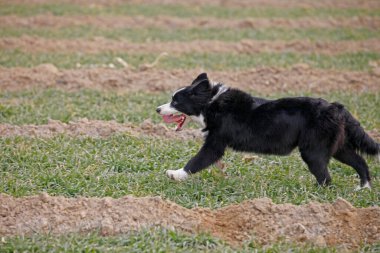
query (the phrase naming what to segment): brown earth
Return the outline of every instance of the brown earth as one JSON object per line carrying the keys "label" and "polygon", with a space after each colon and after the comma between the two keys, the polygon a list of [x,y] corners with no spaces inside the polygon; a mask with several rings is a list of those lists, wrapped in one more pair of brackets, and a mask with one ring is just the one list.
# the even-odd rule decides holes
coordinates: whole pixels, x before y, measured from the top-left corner
{"label": "brown earth", "polygon": [[[83,137],[106,138],[116,134],[126,133],[127,134],[138,137],[154,137],[170,139],[201,139],[202,137],[201,131],[197,129],[185,128],[180,131],[174,131],[174,125],[156,124],[152,123],[149,119],[138,125],[130,123],[118,123],[114,121],[90,120],[84,118],[79,120],[67,123],[54,120],[49,120],[48,124],[42,125],[36,125],[32,124],[28,125],[22,125],[0,124],[0,137],[6,137],[23,136],[43,138],[50,138],[62,134],[73,137]],[[380,141],[380,131],[375,129],[368,132],[371,137]]]}
{"label": "brown earth", "polygon": [[[366,1],[350,0],[339,1],[323,0],[316,1],[310,0],[289,0],[285,1],[281,0],[207,0],[209,1],[197,0],[180,1],[172,0],[131,0],[127,3],[140,4],[180,4],[186,6],[201,6],[208,5],[231,7],[266,7],[289,8],[358,8],[365,9],[380,8],[380,3],[376,0],[364,0]],[[79,4],[88,6],[94,8],[121,4],[125,4],[125,0],[99,0],[95,1],[81,0],[59,0],[54,2],[60,3]],[[49,0],[2,0],[3,3],[12,4],[48,4],[52,2]]]}
{"label": "brown earth", "polygon": [[[161,70],[153,68],[149,69],[133,70],[129,68],[120,69],[102,68],[85,68],[65,70],[60,70],[50,64],[44,64],[33,68],[0,68],[0,89],[4,91],[16,91],[34,88],[60,88],[66,90],[75,90],[86,88],[101,90],[111,90],[119,92],[145,91],[152,92],[172,91],[190,84],[194,77],[198,75],[202,70]],[[330,91],[375,92],[380,91],[380,69],[377,62],[373,62],[374,69],[370,72],[324,70],[311,68],[306,64],[297,64],[290,68],[271,68],[265,67],[239,71],[210,71],[209,75],[213,80],[222,82],[231,87],[239,88],[255,92],[264,95],[279,92],[295,91],[301,92],[325,93]]]}
{"label": "brown earth", "polygon": [[105,138],[115,134],[126,133],[133,136],[142,137],[158,137],[170,139],[174,138],[181,139],[197,139],[201,138],[201,131],[194,129],[185,129],[178,132],[174,131],[174,125],[154,124],[148,119],[139,125],[128,123],[118,123],[114,121],[106,121],[82,119],[74,122],[64,123],[59,121],[51,120],[45,125],[20,125],[0,124],[0,137],[26,136],[44,138],[48,138],[63,134],[73,137],[84,137]]}
{"label": "brown earth", "polygon": [[290,204],[274,204],[269,198],[256,199],[214,210],[203,208],[187,209],[169,201],[164,200],[159,197],[149,197],[137,198],[129,196],[118,199],[108,198],[75,198],[53,197],[44,193],[36,196],[17,198],[6,195],[0,193],[0,236],[28,235],[36,233],[62,234],[73,233],[84,233],[92,231],[98,231],[103,235],[115,235],[152,227],[162,227],[192,234],[202,232],[206,232],[231,244],[237,246],[247,240],[254,240],[263,245],[272,243],[280,240],[295,243],[308,243],[320,246],[336,246],[341,249],[352,249],[358,247],[363,243],[370,244],[380,241],[380,207],[356,208],[343,199],[338,199],[334,204],[312,202],[308,204],[298,206]]}
{"label": "brown earth", "polygon": [[92,26],[105,29],[117,29],[123,28],[127,29],[136,28],[158,28],[177,29],[206,28],[230,28],[234,29],[249,28],[259,29],[272,28],[294,28],[298,29],[305,28],[363,28],[379,30],[380,24],[380,17],[342,17],[338,18],[328,17],[324,18],[304,17],[295,19],[277,18],[256,18],[234,19],[221,19],[209,17],[205,17],[183,18],[168,16],[146,17],[142,16],[55,16],[51,14],[46,14],[28,17],[22,17],[14,15],[4,16],[0,16],[0,26],[5,28],[14,27],[39,28],[60,28],[74,26]]}
{"label": "brown earth", "polygon": [[171,54],[194,53],[233,53],[250,54],[268,52],[281,52],[316,53],[328,55],[332,55],[351,52],[380,52],[380,39],[375,39],[360,41],[314,42],[308,40],[294,41],[270,41],[244,40],[237,42],[227,42],[215,40],[200,40],[185,42],[172,41],[166,42],[157,42],[133,43],[126,40],[114,40],[98,37],[90,40],[86,39],[49,39],[37,37],[23,36],[16,38],[0,38],[0,50],[13,50],[17,49],[28,53],[47,52],[79,52],[83,53],[116,52],[147,53],[167,52]]}

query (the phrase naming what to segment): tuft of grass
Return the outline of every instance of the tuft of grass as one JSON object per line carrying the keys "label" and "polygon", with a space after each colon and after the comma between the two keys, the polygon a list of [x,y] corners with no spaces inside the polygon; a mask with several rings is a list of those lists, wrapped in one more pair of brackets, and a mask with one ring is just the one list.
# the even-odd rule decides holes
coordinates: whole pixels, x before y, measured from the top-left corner
{"label": "tuft of grass", "polygon": [[208,17],[227,18],[268,17],[266,18],[279,17],[285,18],[314,17],[319,17],[323,18],[330,17],[374,16],[380,16],[380,11],[376,9],[344,8],[345,9],[333,8],[286,8],[264,7],[248,7],[244,8],[238,7],[209,6],[205,5],[184,6],[179,4],[127,4],[129,3],[109,6],[83,6],[65,3],[53,3],[49,4],[0,4],[0,15],[10,15],[29,16],[49,13],[57,16],[68,15],[110,15],[149,16],[149,17],[161,15],[183,17],[199,17],[204,16]]}
{"label": "tuft of grass", "polygon": [[239,29],[223,28],[224,29],[213,28],[170,29],[156,28],[130,28],[104,29],[93,26],[71,26],[58,29],[52,28],[40,28],[8,27],[0,28],[0,37],[19,37],[24,35],[55,39],[66,39],[104,37],[110,39],[125,39],[134,42],[163,41],[179,41],[208,40],[231,41],[240,41],[244,39],[263,40],[281,40],[285,41],[300,40],[323,41],[363,40],[380,38],[380,33],[374,31],[368,28],[303,28],[297,29],[281,28],[252,29],[246,28]]}
{"label": "tuft of grass", "polygon": [[[212,70],[240,70],[263,66],[270,67],[289,67],[298,63],[306,63],[312,67],[326,69],[349,70],[367,71],[371,69],[370,62],[380,60],[380,53],[370,52],[344,53],[332,56],[312,53],[310,54],[304,54],[288,52],[282,53],[263,53],[247,54],[225,53],[190,53],[175,55],[170,55],[162,59],[156,67],[163,69],[183,69],[196,68]],[[157,58],[158,54],[145,54],[105,52],[96,54],[70,53],[26,53],[19,50],[4,50],[0,52],[0,66],[7,67],[33,67],[45,63],[51,63],[60,68],[75,68],[78,62],[83,66],[100,66],[112,63],[116,66],[121,68],[122,66],[116,62],[115,57],[121,57],[127,61],[132,67],[138,67],[144,64],[153,62]]]}
{"label": "tuft of grass", "polygon": [[[110,92],[105,93],[100,91],[90,90],[82,90],[75,92],[70,92],[54,89],[48,89],[46,90],[33,90],[17,92],[0,92],[0,123],[5,123],[21,125],[22,124],[46,124],[48,119],[59,120],[66,123],[72,121],[83,118],[102,120],[115,120],[120,123],[130,122],[135,123],[140,123],[149,118],[155,123],[163,122],[155,111],[156,107],[167,102],[170,97],[170,93],[159,93],[151,94],[142,92],[122,94],[122,95]],[[363,93],[355,94],[343,92],[334,92],[321,96],[325,99],[332,102],[337,101],[345,105],[350,112],[359,120],[366,129],[380,128],[380,94],[378,93]],[[293,93],[274,94],[269,98],[277,98],[291,96],[313,96],[313,94],[306,94],[298,92],[291,92]],[[250,91],[253,95],[260,96],[260,91]]]}

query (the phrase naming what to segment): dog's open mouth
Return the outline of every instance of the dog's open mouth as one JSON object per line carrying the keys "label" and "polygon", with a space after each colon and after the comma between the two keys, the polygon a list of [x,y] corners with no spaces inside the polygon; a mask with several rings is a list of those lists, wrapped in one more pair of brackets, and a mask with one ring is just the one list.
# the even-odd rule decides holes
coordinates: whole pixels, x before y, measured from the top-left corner
{"label": "dog's open mouth", "polygon": [[169,115],[162,115],[163,119],[165,123],[177,123],[176,131],[180,131],[182,128],[186,120],[186,115],[182,114],[177,115],[171,114]]}

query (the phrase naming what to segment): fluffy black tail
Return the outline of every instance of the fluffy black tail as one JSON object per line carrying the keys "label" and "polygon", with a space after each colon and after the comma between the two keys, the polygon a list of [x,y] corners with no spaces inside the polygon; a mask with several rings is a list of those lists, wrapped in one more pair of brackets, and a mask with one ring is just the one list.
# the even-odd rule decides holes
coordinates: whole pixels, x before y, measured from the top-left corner
{"label": "fluffy black tail", "polygon": [[343,109],[345,119],[345,123],[346,141],[355,149],[360,152],[365,153],[371,155],[380,155],[380,144],[378,143],[367,134],[361,126],[359,122],[345,109]]}

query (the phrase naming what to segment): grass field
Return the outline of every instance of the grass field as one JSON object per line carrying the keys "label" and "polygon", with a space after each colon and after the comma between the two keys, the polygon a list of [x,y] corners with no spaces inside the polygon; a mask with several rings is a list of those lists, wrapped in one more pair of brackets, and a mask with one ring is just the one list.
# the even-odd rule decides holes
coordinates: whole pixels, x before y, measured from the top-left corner
{"label": "grass field", "polygon": [[[319,187],[296,151],[287,157],[268,156],[260,155],[248,160],[245,155],[228,150],[223,160],[228,168],[225,176],[215,168],[210,172],[206,170],[191,177],[188,181],[179,183],[169,180],[165,175],[165,170],[182,168],[203,144],[197,139],[180,140],[148,136],[139,137],[126,133],[116,133],[108,138],[80,137],[71,137],[64,134],[49,138],[37,138],[33,136],[0,137],[0,192],[18,197],[29,196],[45,192],[51,195],[71,197],[86,197],[159,196],[188,208],[201,207],[218,208],[255,198],[269,197],[277,204],[285,203],[304,204],[313,201],[332,203],[338,198],[344,198],[357,207],[380,206],[380,163],[371,157],[367,158],[373,178],[372,190],[354,191],[359,181],[353,169],[333,160],[329,166],[334,185],[327,187]],[[29,124],[44,125],[51,119],[66,122],[75,121],[83,118],[134,124],[137,128],[144,120],[149,119],[155,124],[161,123],[161,119],[155,112],[155,108],[169,99],[172,91],[168,89],[155,92],[125,92],[121,94],[111,88],[103,91],[87,88],[73,91],[60,87],[45,89],[37,87],[29,90],[2,90],[5,70],[14,70],[16,74],[19,67],[31,68],[46,63],[54,64],[58,69],[76,69],[79,62],[83,68],[95,68],[112,63],[122,72],[122,66],[115,63],[116,56],[126,59],[129,65],[137,69],[144,64],[153,62],[160,53],[137,53],[132,51],[91,53],[75,52],[30,52],[19,49],[7,50],[0,49],[0,125],[7,124],[16,126]],[[226,242],[207,234],[190,234],[163,228],[152,228],[119,235],[105,237],[94,231],[88,234],[49,235],[41,234],[9,236],[2,237],[0,241],[0,252],[247,252],[339,252],[344,249],[339,246],[319,246],[279,241],[270,245],[260,245],[253,239],[245,242],[239,247],[231,246]],[[0,28],[0,38],[21,38],[25,35],[50,39],[91,39],[99,37],[115,40],[125,39],[135,43],[207,40],[238,42],[243,39],[277,41],[292,41],[307,40],[311,42],[363,41],[380,38],[380,30],[368,27],[342,28],[245,28],[233,29],[203,28],[179,29],[173,28],[169,25],[161,28],[129,28],[111,27],[107,29],[94,26],[69,26],[62,28],[13,26]],[[191,6],[156,4],[127,4],[103,6],[78,5],[53,1],[48,4],[18,4],[0,3],[0,16],[32,17],[38,15],[46,15],[76,17],[85,15],[100,17],[135,16],[144,17],[163,16],[183,18],[217,18],[222,21],[245,18],[282,18],[291,20],[306,17],[319,19],[340,18],[380,18],[380,9],[343,8],[257,7]],[[154,69],[174,72],[179,69],[231,71],[248,70],[255,68],[289,68],[298,63],[306,64],[311,68],[326,71],[341,71],[343,76],[355,71],[370,74],[380,65],[380,52],[368,50],[330,55],[321,53],[317,50],[309,53],[295,52],[270,52],[262,53],[183,53],[168,55]],[[361,123],[365,129],[378,132],[380,128],[380,88],[374,91],[359,90],[350,85],[325,93],[310,93],[292,88],[291,82],[286,92],[274,92],[268,97],[275,98],[286,96],[315,96],[343,103]],[[356,252],[380,252],[380,238],[378,243],[370,244],[362,243]],[[248,90],[255,95],[261,95],[261,90]],[[149,69],[140,73],[149,76]],[[197,127],[191,123],[190,128]]]}
{"label": "grass field", "polygon": [[[90,234],[85,237],[76,235],[72,235],[64,237],[44,236],[36,236],[29,238],[15,238],[11,241],[3,244],[3,252],[10,252],[16,251],[20,252],[29,251],[40,252],[40,251],[51,252],[145,252],[235,252],[239,251],[246,252],[285,252],[290,251],[295,253],[312,252],[340,252],[334,248],[319,249],[309,245],[306,245],[301,248],[295,245],[280,243],[263,248],[253,243],[248,243],[239,250],[226,244],[221,241],[204,234],[196,235],[187,235],[179,234],[169,230],[159,229],[153,229],[117,237],[102,237],[96,234]],[[377,248],[362,247],[361,252],[376,252]]]}
{"label": "grass field", "polygon": [[[35,90],[11,92],[4,92],[0,93],[0,121],[4,123],[19,125],[26,124],[46,124],[50,118],[64,122],[74,121],[83,118],[102,120],[115,120],[121,123],[128,122],[141,123],[146,119],[150,119],[155,123],[160,123],[162,120],[155,111],[156,106],[166,103],[171,94],[170,92],[158,92],[153,95],[142,92],[134,92],[123,94],[118,94],[114,92],[105,93],[98,91],[88,89],[84,89],[77,92],[69,92],[56,89],[49,89],[45,90]],[[338,101],[344,104],[360,121],[366,129],[376,129],[380,128],[380,120],[378,116],[380,113],[380,99],[379,94],[375,93],[364,92],[360,93],[355,96],[348,92],[335,92],[337,91],[322,96],[329,101]],[[293,91],[288,93],[272,94],[269,98],[278,98],[286,96],[295,96],[299,95],[310,96],[314,94],[306,93],[297,93]],[[250,91],[253,95],[260,96],[260,91]]]}
{"label": "grass field", "polygon": [[274,17],[297,18],[307,16],[326,18],[326,17],[347,16],[380,16],[378,10],[345,8],[347,9],[327,8],[314,8],[310,9],[300,8],[290,8],[286,9],[271,7],[238,8],[213,6],[188,6],[169,4],[164,5],[150,4],[151,5],[143,4],[120,4],[115,6],[105,7],[85,7],[72,4],[61,4],[51,3],[53,4],[27,5],[18,4],[10,5],[2,5],[0,15],[14,15],[27,16],[48,13],[59,16],[60,15],[107,15],[152,16],[163,15],[183,17],[197,17],[208,16],[222,18],[262,17]]}
{"label": "grass field", "polygon": [[[331,56],[318,54],[278,53],[260,53],[251,55],[230,53],[222,54],[197,53],[178,55],[172,55],[167,57],[161,62],[160,67],[164,69],[187,68],[200,68],[212,70],[240,70],[263,66],[274,67],[289,67],[300,62],[306,63],[313,67],[325,69],[352,70],[370,70],[371,66],[368,64],[372,61],[378,61],[380,58],[380,53],[372,52],[360,52],[358,53],[346,53],[335,56]],[[14,51],[6,51],[0,54],[0,64],[6,67],[33,67],[48,62],[54,62],[57,67],[62,68],[75,68],[78,63],[85,66],[100,66],[105,63],[112,63],[119,67],[115,61],[116,56],[127,60],[131,66],[137,67],[147,62],[152,62],[156,59],[158,55],[152,54],[116,53],[108,52],[98,54],[94,54],[56,53],[40,53],[36,54],[26,53],[16,50]]]}
{"label": "grass field", "polygon": [[44,38],[57,39],[91,38],[98,37],[103,37],[113,39],[127,39],[132,42],[146,42],[150,40],[163,41],[182,41],[205,40],[239,41],[243,39],[266,40],[280,40],[287,41],[304,39],[315,41],[342,41],[349,40],[354,41],[375,38],[380,38],[380,34],[371,29],[365,28],[305,28],[301,29],[279,28],[254,29],[242,28],[237,30],[232,28],[226,28],[222,29],[214,28],[200,28],[174,29],[168,30],[161,28],[120,28],[111,30],[88,25],[86,26],[76,26],[64,27],[60,29],[46,28],[23,28],[5,27],[0,30],[0,37],[36,36]]}

